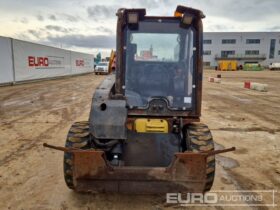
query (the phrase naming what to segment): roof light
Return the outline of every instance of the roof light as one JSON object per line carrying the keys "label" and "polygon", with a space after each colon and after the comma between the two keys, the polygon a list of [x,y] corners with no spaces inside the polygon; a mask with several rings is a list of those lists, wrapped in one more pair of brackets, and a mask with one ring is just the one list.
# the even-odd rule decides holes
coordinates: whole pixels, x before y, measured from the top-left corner
{"label": "roof light", "polygon": [[191,24],[193,20],[193,16],[189,14],[184,14],[182,18],[182,23],[185,25],[191,25]]}
{"label": "roof light", "polygon": [[177,17],[182,17],[183,13],[176,11],[175,10],[174,16]]}
{"label": "roof light", "polygon": [[128,13],[128,23],[131,24],[138,24],[139,18],[139,14],[135,12],[130,12],[132,13]]}

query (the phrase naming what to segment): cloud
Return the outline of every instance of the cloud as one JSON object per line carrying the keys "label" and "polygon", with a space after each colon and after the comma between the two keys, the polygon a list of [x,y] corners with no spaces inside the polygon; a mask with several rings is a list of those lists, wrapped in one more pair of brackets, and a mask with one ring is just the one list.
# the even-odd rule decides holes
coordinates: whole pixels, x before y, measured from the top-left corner
{"label": "cloud", "polygon": [[274,27],[270,27],[266,28],[266,31],[280,31],[280,26],[272,26]]}
{"label": "cloud", "polygon": [[56,43],[60,43],[68,46],[72,46],[88,48],[107,48],[112,49],[110,48],[115,48],[116,43],[116,39],[115,36],[109,35],[89,35],[89,36],[77,34],[75,35],[53,36],[48,36],[47,39],[50,42]]}
{"label": "cloud", "polygon": [[33,39],[28,35],[30,34],[23,33],[19,33],[15,35],[17,36],[16,37],[21,40],[31,41]]}
{"label": "cloud", "polygon": [[57,20],[57,17],[54,15],[49,15],[49,19],[55,21]]}
{"label": "cloud", "polygon": [[113,31],[110,29],[102,26],[97,28],[96,29],[96,30],[110,34],[113,34]]}
{"label": "cloud", "polygon": [[94,5],[96,6],[91,6],[87,8],[87,12],[89,17],[97,20],[101,18],[110,18],[115,17],[116,12],[119,7],[115,5]]}
{"label": "cloud", "polygon": [[82,19],[78,16],[75,16],[67,14],[61,14],[61,18],[62,18],[70,22],[77,22],[81,20]]}
{"label": "cloud", "polygon": [[152,9],[153,8],[158,8],[163,6],[164,7],[169,5],[174,4],[174,1],[170,0],[137,0],[136,2],[140,7]]}
{"label": "cloud", "polygon": [[139,7],[140,6],[142,6],[144,8],[152,8],[159,7],[159,1],[155,0],[138,0]]}
{"label": "cloud", "polygon": [[44,27],[48,30],[52,30],[57,32],[68,33],[71,31],[72,31],[72,29],[68,29],[60,26],[54,25],[48,25]]}
{"label": "cloud", "polygon": [[254,21],[258,20],[262,21],[267,18],[275,15],[279,14],[280,0],[268,0],[264,1],[260,0],[252,0],[248,1],[240,0],[229,0],[225,1],[215,0],[207,0],[207,4],[205,0],[190,0],[190,4],[195,6],[203,10],[206,14],[206,16],[219,16],[233,20],[238,21]]}
{"label": "cloud", "polygon": [[[48,19],[54,21],[58,21],[58,20],[62,21],[73,22],[77,22],[83,19],[79,16],[76,16],[65,13],[57,13],[55,14],[51,14],[47,16]],[[40,21],[44,21],[45,17],[42,15],[37,15],[36,18]]]}
{"label": "cloud", "polygon": [[44,21],[44,17],[41,15],[37,15],[36,17],[38,21]]}
{"label": "cloud", "polygon": [[110,0],[97,3],[97,1],[82,0],[63,0],[59,1],[55,0],[51,0],[40,2],[35,0],[25,1],[6,0],[0,3],[0,14],[6,18],[2,28],[0,34],[24,39],[52,44],[55,43],[61,43],[65,46],[77,46],[81,49],[90,50],[93,48],[107,49],[115,47],[115,38],[116,22],[117,18],[115,14],[119,8],[146,8],[148,15],[172,15],[177,5],[179,4],[188,6],[202,10],[206,15],[204,22],[204,29],[209,32],[228,31],[280,31],[280,15],[279,11],[280,4],[280,0],[252,0],[248,1],[240,0],[228,0],[224,1],[218,0],[134,0],[127,1]]}
{"label": "cloud", "polygon": [[40,39],[42,34],[40,31],[31,29],[27,31],[29,32],[28,33],[34,36],[35,38]]}
{"label": "cloud", "polygon": [[220,31],[227,32],[236,30],[235,26],[233,25],[227,24],[229,25],[225,24],[216,24],[211,21],[210,21],[206,24],[204,24],[208,27],[206,28],[205,26],[205,31],[210,32],[208,31],[212,32],[210,31],[216,32]]}
{"label": "cloud", "polygon": [[29,20],[25,17],[24,17],[20,19],[20,22],[24,24],[30,23],[29,22]]}

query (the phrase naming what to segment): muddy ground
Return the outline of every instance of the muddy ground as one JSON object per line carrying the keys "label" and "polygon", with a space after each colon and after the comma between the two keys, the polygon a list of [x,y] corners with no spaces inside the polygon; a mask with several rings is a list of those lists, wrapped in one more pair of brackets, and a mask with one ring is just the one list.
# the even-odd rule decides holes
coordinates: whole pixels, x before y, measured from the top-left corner
{"label": "muddy ground", "polygon": [[[74,121],[87,120],[89,112],[92,94],[99,83],[103,80],[105,76],[97,76],[91,74],[81,76],[6,87],[0,87],[0,209],[88,209],[181,209],[177,206],[168,206],[164,196],[105,195],[79,194],[73,192],[66,187],[62,172],[62,165],[63,153],[47,149],[42,147],[43,142],[63,146],[68,129]],[[216,71],[206,71],[204,76],[202,121],[207,124],[211,129],[218,148],[237,146],[237,151],[224,154],[217,156],[217,173],[213,190],[280,190],[280,72],[222,72],[222,84],[207,83],[207,76],[216,76]],[[241,88],[245,80],[268,84],[268,92],[263,93]],[[245,203],[240,209],[268,209],[272,207],[249,207],[250,202]],[[218,206],[220,207],[198,207],[195,209],[229,209],[229,207]],[[275,198],[276,204],[280,205],[279,192]],[[266,199],[270,199],[269,195],[265,195]]]}

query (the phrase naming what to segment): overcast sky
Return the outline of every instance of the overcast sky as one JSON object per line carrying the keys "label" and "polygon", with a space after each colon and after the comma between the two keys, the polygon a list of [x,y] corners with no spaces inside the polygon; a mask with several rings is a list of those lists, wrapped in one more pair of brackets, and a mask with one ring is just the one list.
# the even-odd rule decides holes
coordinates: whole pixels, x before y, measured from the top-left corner
{"label": "overcast sky", "polygon": [[179,4],[188,6],[203,10],[206,15],[204,22],[204,30],[210,32],[239,31],[280,31],[280,0],[174,0],[105,0],[47,0],[43,1],[39,0],[0,0],[0,36],[6,36],[59,47],[90,53],[106,52],[110,49],[115,47],[116,11],[119,7],[133,8],[140,7],[147,8],[147,15],[173,15],[175,8]]}

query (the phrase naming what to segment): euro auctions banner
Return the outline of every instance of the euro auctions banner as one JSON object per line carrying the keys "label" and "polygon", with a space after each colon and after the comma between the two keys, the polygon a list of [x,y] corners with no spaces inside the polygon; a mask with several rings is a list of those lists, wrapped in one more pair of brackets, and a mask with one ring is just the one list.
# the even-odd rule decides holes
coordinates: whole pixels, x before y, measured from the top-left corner
{"label": "euro auctions banner", "polygon": [[7,83],[11,83],[14,81],[13,78],[13,67],[12,54],[11,39],[9,38],[4,37],[0,37],[0,84]]}
{"label": "euro auctions banner", "polygon": [[14,61],[15,75],[15,81],[22,81],[53,77],[71,75],[71,57],[70,52],[62,49],[46,46],[18,40],[13,40]]}
{"label": "euro auctions banner", "polygon": [[93,72],[94,70],[94,56],[92,55],[81,53],[71,51],[71,60],[72,74],[79,74],[89,72]]}

